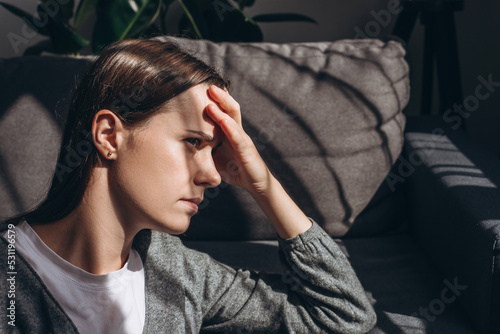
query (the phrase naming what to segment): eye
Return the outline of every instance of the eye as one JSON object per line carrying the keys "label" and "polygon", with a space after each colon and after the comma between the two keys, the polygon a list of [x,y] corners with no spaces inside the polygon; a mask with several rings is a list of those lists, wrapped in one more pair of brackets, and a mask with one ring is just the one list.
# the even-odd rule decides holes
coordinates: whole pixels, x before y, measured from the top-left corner
{"label": "eye", "polygon": [[201,144],[201,140],[196,138],[188,138],[186,139],[185,140],[185,141],[192,145],[192,146],[197,148]]}

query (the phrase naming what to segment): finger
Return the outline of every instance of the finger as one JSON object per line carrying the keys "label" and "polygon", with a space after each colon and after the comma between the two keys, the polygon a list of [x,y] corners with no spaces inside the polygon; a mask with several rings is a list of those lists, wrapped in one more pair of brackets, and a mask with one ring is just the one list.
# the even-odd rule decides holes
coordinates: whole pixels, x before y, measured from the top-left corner
{"label": "finger", "polygon": [[233,149],[240,151],[244,150],[248,144],[248,137],[240,125],[231,117],[222,111],[220,108],[213,104],[209,104],[206,109],[209,117],[221,128],[225,135],[228,139]]}
{"label": "finger", "polygon": [[237,123],[241,125],[241,118],[240,105],[227,91],[223,90],[216,86],[213,85],[209,87],[209,93],[212,98],[218,103],[221,108],[229,114],[232,118],[236,120]]}

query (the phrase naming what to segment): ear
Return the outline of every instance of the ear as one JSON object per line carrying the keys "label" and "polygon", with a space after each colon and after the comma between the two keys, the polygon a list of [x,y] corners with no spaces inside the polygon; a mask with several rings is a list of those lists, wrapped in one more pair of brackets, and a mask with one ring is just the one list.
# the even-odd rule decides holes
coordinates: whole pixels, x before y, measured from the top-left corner
{"label": "ear", "polygon": [[97,149],[105,160],[115,160],[117,157],[119,149],[124,145],[124,139],[126,135],[126,130],[121,120],[112,112],[106,109],[102,109],[94,116],[92,124],[92,138]]}

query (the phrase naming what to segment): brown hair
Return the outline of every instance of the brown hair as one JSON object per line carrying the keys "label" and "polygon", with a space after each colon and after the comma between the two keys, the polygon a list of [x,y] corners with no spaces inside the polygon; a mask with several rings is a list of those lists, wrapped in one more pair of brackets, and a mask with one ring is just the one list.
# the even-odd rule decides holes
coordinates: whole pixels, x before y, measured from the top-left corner
{"label": "brown hair", "polygon": [[218,74],[215,69],[182,50],[175,43],[151,39],[131,39],[117,42],[107,47],[86,72],[73,96],[66,121],[60,150],[50,188],[45,199],[33,209],[8,219],[9,222],[21,218],[40,223],[47,223],[61,219],[74,210],[80,203],[89,182],[92,169],[99,162],[100,154],[93,144],[91,133],[91,127],[94,116],[99,110],[106,109],[110,110],[128,127],[132,130],[138,129],[147,122],[149,118],[176,96],[193,86],[201,83],[214,84],[221,88],[228,88],[230,82]]}

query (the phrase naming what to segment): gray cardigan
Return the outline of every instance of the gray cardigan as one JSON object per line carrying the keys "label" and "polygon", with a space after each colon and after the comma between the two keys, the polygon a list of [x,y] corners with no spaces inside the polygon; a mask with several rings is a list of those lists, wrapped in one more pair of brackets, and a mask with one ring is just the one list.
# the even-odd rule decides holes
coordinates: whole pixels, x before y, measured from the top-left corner
{"label": "gray cardigan", "polygon": [[[347,259],[336,244],[312,218],[313,227],[295,238],[282,239],[276,234],[279,244],[279,258],[284,267],[283,274],[236,269],[216,261],[207,254],[185,247],[178,237],[149,230],[140,231],[133,242],[144,263],[146,290],[146,316],[143,333],[365,333],[375,325],[376,316],[361,285]],[[8,240],[1,237],[0,285],[2,293],[1,304],[2,315],[0,333],[78,333],[76,328],[30,265],[17,252],[14,267],[8,265]],[[15,327],[7,323],[13,319],[6,316],[12,313],[12,300],[15,304]],[[6,223],[0,223],[0,234],[9,228]]]}

